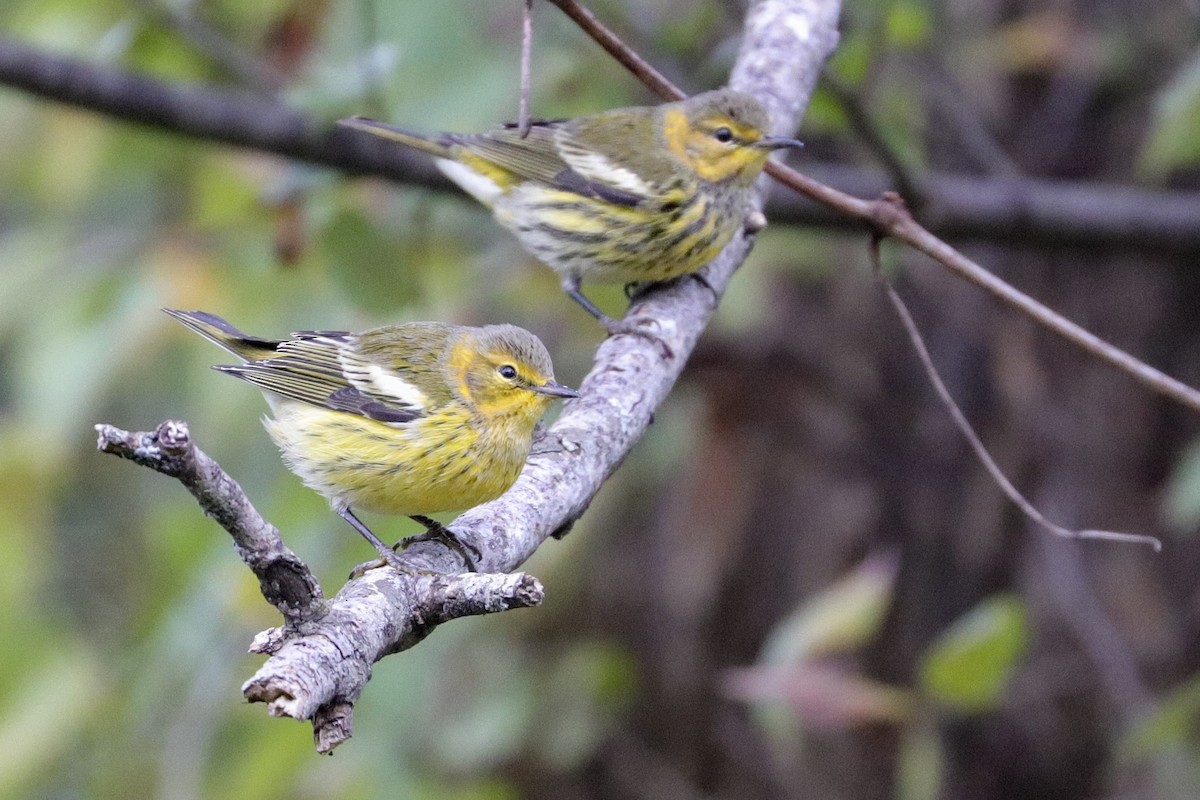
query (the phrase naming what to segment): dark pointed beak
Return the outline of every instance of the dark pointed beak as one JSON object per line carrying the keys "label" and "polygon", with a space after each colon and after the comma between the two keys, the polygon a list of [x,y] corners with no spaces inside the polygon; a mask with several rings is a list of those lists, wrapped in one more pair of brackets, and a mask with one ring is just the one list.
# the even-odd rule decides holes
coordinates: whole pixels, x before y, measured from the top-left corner
{"label": "dark pointed beak", "polygon": [[562,398],[579,398],[579,393],[575,390],[551,380],[539,386],[534,386],[530,388],[536,393],[551,397]]}
{"label": "dark pointed beak", "polygon": [[769,150],[774,150],[788,148],[800,148],[804,146],[800,140],[794,138],[786,137],[768,136],[761,139],[754,143],[754,146]]}

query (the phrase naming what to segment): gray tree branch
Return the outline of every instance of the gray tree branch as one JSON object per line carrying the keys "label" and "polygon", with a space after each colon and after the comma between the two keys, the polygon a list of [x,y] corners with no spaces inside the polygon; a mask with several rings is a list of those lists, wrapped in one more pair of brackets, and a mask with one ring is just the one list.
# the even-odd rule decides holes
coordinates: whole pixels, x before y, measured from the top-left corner
{"label": "gray tree branch", "polygon": [[[719,296],[752,247],[753,234],[741,234],[705,269],[709,288],[687,280],[652,290],[631,305],[627,318],[652,328],[667,347],[635,335],[616,335],[600,344],[592,370],[582,383],[580,399],[572,401],[536,446],[520,478],[502,498],[465,513],[449,526],[461,540],[478,548],[480,574],[443,574],[459,567],[458,557],[436,541],[418,544],[403,552],[404,561],[424,571],[369,570],[325,603],[317,590],[306,614],[285,611],[286,626],[259,634],[252,649],[270,657],[242,689],[247,700],[267,703],[270,714],[312,720],[318,750],[327,753],[352,734],[352,709],[379,658],[415,645],[440,623],[455,617],[538,604],[543,588],[526,574],[506,574],[520,566],[548,537],[570,526],[644,433],[655,411],[670,391],[715,308],[713,291]],[[772,133],[793,134],[825,60],[837,44],[838,0],[762,0],[751,7],[741,54],[730,80],[732,86],[758,96],[772,111]],[[244,530],[254,530],[264,541],[253,549],[286,550],[276,531],[260,519],[237,486],[189,441],[185,425],[167,422],[153,433],[131,434],[101,425],[100,447],[179,478],[234,537],[242,554]],[[755,213],[760,213],[766,180],[760,183]],[[295,571],[315,580],[297,558]]]}
{"label": "gray tree branch", "polygon": [[285,625],[258,634],[250,651],[275,656],[242,688],[247,700],[267,703],[270,714],[312,720],[318,751],[327,753],[352,734],[352,706],[370,677],[372,664],[382,656],[413,646],[439,624],[451,619],[539,605],[545,593],[537,580],[525,574],[448,573],[458,564],[450,550],[418,545],[402,557],[414,567],[410,574],[387,569],[371,569],[360,579],[348,582],[333,600],[326,601],[315,578],[301,559],[284,544],[278,530],[260,516],[238,484],[192,442],[185,422],[166,421],[151,432],[127,432],[106,424],[97,425],[99,450],[128,459],[179,480],[196,497],[204,511],[230,533],[239,556],[258,577],[263,596],[284,614]]}

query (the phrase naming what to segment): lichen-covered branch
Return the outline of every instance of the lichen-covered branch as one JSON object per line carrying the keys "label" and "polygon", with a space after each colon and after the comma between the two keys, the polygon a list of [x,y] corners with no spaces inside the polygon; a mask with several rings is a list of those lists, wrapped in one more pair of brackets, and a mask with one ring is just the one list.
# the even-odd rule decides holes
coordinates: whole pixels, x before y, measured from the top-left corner
{"label": "lichen-covered branch", "polygon": [[99,450],[126,458],[179,480],[196,497],[204,511],[230,533],[240,557],[258,577],[264,597],[283,613],[286,625],[259,634],[251,650],[274,656],[242,689],[248,700],[268,703],[269,714],[312,720],[319,751],[327,752],[352,734],[352,706],[370,677],[372,664],[383,656],[406,648],[424,638],[435,626],[451,619],[537,605],[545,596],[539,581],[525,574],[442,573],[458,566],[453,553],[435,546],[418,545],[401,557],[413,565],[413,571],[403,573],[390,569],[369,569],[361,579],[350,581],[332,600],[326,601],[312,572],[283,542],[277,529],[259,515],[238,484],[191,441],[186,423],[167,420],[153,431],[131,433],[106,424],[97,425]]}

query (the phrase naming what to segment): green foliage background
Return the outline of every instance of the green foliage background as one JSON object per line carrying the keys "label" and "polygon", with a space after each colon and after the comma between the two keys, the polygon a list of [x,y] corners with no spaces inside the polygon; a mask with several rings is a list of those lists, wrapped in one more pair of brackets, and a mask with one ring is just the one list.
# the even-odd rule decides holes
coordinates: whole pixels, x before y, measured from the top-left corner
{"label": "green foliage background", "polygon": [[[266,409],[258,393],[207,369],[224,356],[159,313],[160,306],[207,309],[264,336],[313,327],[360,329],[394,320],[511,321],[536,331],[554,352],[559,380],[576,385],[586,372],[600,330],[562,297],[551,273],[533,261],[476,206],[458,197],[361,179],[121,123],[0,88],[0,550],[0,797],[329,798],[553,798],[561,775],[587,785],[587,767],[657,698],[667,709],[677,673],[649,674],[645,658],[583,601],[597,581],[633,591],[633,573],[590,574],[633,528],[680,496],[669,488],[711,452],[700,435],[714,394],[702,379],[684,382],[647,437],[564,542],[549,542],[527,567],[548,586],[547,604],[536,611],[454,622],[411,651],[380,663],[355,715],[355,737],[332,758],[315,757],[307,726],[283,722],[240,700],[240,684],[262,661],[244,651],[254,634],[278,621],[221,532],[172,481],[94,452],[94,423],[146,430],[166,418],[186,418],[198,443],[227,469],[333,593],[351,566],[370,555],[356,535],[282,467],[258,421]],[[223,33],[237,49],[286,74],[285,99],[325,120],[363,112],[425,130],[475,130],[515,115],[519,2],[365,0],[135,3],[128,0],[11,0],[0,6],[0,33],[52,51],[180,82],[238,84],[241,80],[155,12],[168,7]],[[939,723],[997,711],[1038,632],[1028,596],[985,580],[953,601],[916,650],[912,673],[859,682],[847,671],[824,684],[836,723],[896,725],[896,797],[936,797],[947,762]],[[838,579],[868,548],[857,543],[779,578],[779,601],[799,608],[790,616],[747,605],[722,633],[734,641],[753,620],[764,667],[793,665],[802,686],[819,658],[854,664],[886,623],[896,574]],[[903,65],[917,60],[949,12],[942,4],[910,1],[853,4],[832,72],[850,86],[872,86],[874,112],[895,152],[916,169],[931,163],[927,96]],[[771,227],[734,283],[710,335],[719,342],[763,342],[779,335],[781,285],[836,297],[844,263],[863,264],[858,239]],[[737,3],[605,0],[594,7],[691,90],[721,84],[735,54],[742,9]],[[536,115],[556,118],[649,99],[643,89],[551,9],[538,6],[533,98]],[[1111,775],[1131,774],[1151,763],[1165,796],[1185,797],[1197,770],[1195,665],[1182,655],[1162,671],[1162,703],[1130,735],[1113,725]],[[1182,59],[1141,135],[1140,168],[1155,181],[1194,162],[1195,65]],[[756,729],[786,784],[797,751],[813,759],[805,713],[759,674],[748,679]],[[986,75],[1034,69],[1045,28],[1015,26],[965,39],[948,57],[968,85]],[[1173,451],[1156,474],[1175,531],[1195,530],[1198,488],[1195,451],[1172,480]],[[818,151],[858,159],[843,108],[822,92],[804,124]],[[1129,79],[1131,38],[1091,42],[1086,68],[1117,85]],[[613,611],[635,621],[658,612],[651,602]],[[590,292],[608,309],[622,307],[619,287]],[[721,583],[703,564],[678,579]],[[888,525],[864,504],[844,516]],[[389,537],[411,532],[403,521],[379,521]],[[798,484],[806,465],[780,460]],[[838,405],[844,398],[805,396],[804,403]],[[849,395],[871,382],[851,376]]]}

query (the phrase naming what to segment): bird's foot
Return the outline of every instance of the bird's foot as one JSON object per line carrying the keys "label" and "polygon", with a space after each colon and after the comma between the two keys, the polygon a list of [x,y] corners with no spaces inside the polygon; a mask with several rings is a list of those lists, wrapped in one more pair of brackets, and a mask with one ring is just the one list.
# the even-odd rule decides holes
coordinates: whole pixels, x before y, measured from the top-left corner
{"label": "bird's foot", "polygon": [[482,558],[482,552],[475,546],[461,540],[449,529],[441,523],[429,517],[421,515],[412,515],[411,519],[426,527],[425,532],[407,537],[398,542],[393,549],[398,550],[403,550],[413,544],[429,541],[439,541],[460,555],[464,562],[469,572],[477,572],[477,561]]}

